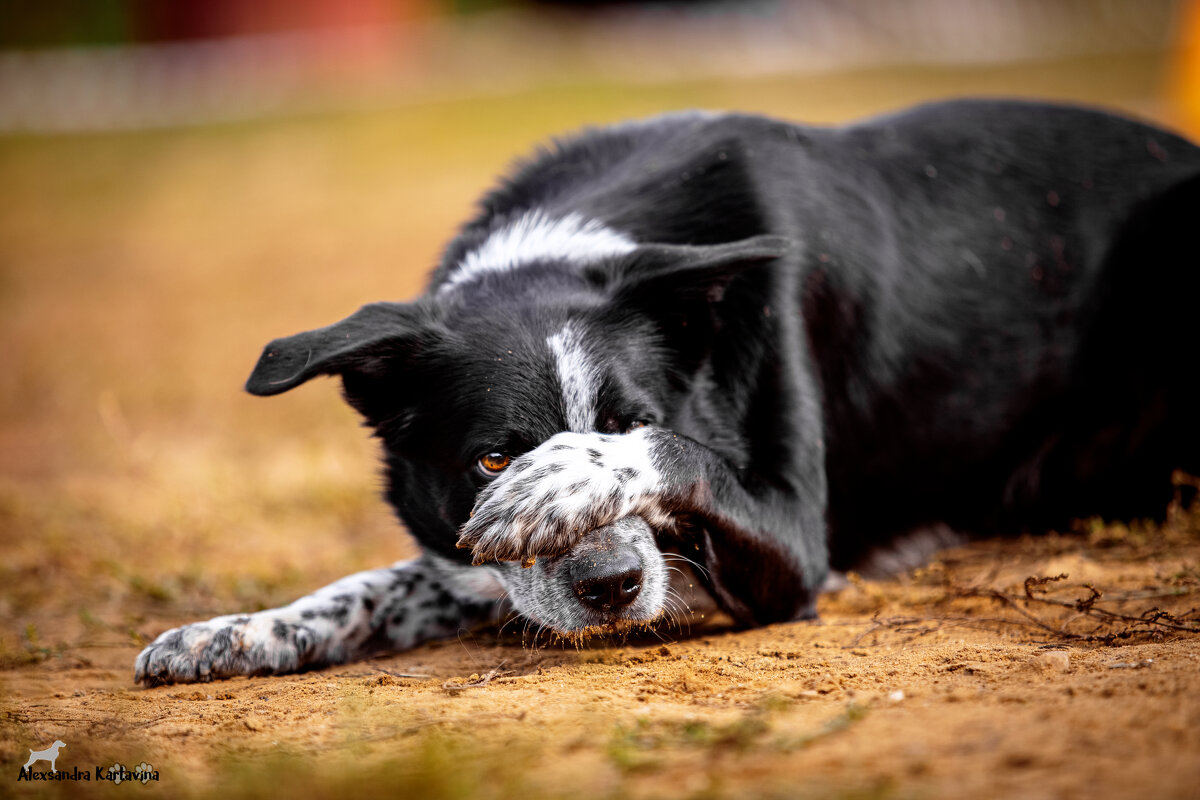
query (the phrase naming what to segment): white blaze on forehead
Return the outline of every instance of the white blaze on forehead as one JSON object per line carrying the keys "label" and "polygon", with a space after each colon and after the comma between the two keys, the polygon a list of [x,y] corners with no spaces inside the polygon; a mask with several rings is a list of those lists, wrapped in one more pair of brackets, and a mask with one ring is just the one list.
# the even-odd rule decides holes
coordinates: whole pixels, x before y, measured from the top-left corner
{"label": "white blaze on forehead", "polygon": [[563,259],[578,264],[590,263],[604,258],[626,254],[636,249],[636,242],[596,220],[589,220],[574,212],[560,218],[552,218],[541,210],[533,210],[493,232],[484,243],[467,255],[439,291],[443,292],[491,272],[509,271],[529,262],[551,259]]}
{"label": "white blaze on forehead", "polygon": [[568,430],[577,433],[588,433],[593,431],[597,413],[595,403],[599,388],[600,374],[584,347],[584,339],[575,322],[568,322],[563,328],[546,340],[555,360],[555,365],[561,389]]}

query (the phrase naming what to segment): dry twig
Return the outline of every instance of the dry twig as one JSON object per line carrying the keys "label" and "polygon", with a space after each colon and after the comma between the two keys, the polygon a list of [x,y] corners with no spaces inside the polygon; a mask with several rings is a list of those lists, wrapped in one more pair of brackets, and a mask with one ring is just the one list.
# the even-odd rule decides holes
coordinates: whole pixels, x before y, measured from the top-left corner
{"label": "dry twig", "polygon": [[453,678],[443,683],[442,688],[447,691],[451,692],[455,692],[471,688],[479,688],[486,687],[490,682],[496,678],[513,674],[512,670],[501,671],[501,667],[503,667],[505,662],[501,661],[497,666],[490,670],[482,676],[471,676],[476,679],[465,683],[457,683]]}

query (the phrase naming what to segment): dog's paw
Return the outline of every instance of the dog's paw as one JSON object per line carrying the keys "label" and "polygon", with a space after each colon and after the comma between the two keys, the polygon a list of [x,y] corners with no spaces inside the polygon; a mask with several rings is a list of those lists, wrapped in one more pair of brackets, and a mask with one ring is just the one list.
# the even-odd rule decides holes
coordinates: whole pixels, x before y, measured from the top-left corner
{"label": "dog's paw", "polygon": [[625,435],[560,433],[514,461],[494,482],[481,492],[471,517],[461,530],[458,547],[472,549],[474,562],[525,560],[564,553],[583,535],[636,512],[652,523],[665,517],[655,496],[662,483],[653,458],[654,431],[646,427]]}
{"label": "dog's paw", "polygon": [[135,664],[135,681],[150,686],[172,683],[199,682],[239,675],[275,674],[294,671],[304,664],[312,643],[306,628],[262,615],[223,617],[168,630],[142,651]]}

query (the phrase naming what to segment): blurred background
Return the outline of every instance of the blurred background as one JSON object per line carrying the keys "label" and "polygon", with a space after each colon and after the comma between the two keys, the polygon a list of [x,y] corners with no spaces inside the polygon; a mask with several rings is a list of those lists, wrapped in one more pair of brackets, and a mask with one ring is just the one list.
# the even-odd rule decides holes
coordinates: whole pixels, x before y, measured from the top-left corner
{"label": "blurred background", "polygon": [[736,0],[635,2],[471,0],[9,0],[0,39],[0,130],[25,131],[127,129],[311,113],[385,108],[432,96],[442,99],[510,93],[536,87],[577,85],[596,78],[638,86],[715,78],[747,80],[769,76],[803,77],[855,69],[909,66],[939,67],[994,65],[1084,57],[1119,58],[1164,51],[1185,43],[1187,4],[1168,0]]}
{"label": "blurred background", "polygon": [[412,298],[474,200],[512,160],[554,133],[688,106],[756,111],[813,123],[834,123],[935,98],[964,95],[1021,96],[1102,105],[1200,135],[1200,3],[1165,0],[834,0],[618,3],[431,0],[0,0],[0,582],[0,666],[86,654],[87,644],[124,641],[118,662],[132,661],[131,646],[168,623],[282,603],[324,581],[412,553],[377,496],[375,447],[327,381],[269,400],[247,397],[239,389],[265,341],[339,319],[368,301]]}

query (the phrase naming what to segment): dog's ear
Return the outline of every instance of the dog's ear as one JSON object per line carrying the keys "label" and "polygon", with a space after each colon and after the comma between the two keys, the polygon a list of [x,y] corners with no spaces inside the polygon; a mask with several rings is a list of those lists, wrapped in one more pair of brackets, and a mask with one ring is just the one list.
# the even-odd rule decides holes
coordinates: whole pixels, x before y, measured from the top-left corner
{"label": "dog's ear", "polygon": [[687,296],[700,295],[709,300],[719,300],[723,289],[741,273],[758,265],[786,256],[795,250],[795,244],[785,237],[764,235],[729,243],[702,246],[680,245],[647,245],[640,247],[622,261],[616,274],[608,276],[616,300],[630,302],[684,300]]}
{"label": "dog's ear", "polygon": [[[722,327],[725,319],[761,312],[766,285],[762,283],[751,293],[740,292],[736,301],[726,297],[726,290],[735,279],[778,259],[791,256],[798,246],[784,237],[764,235],[730,243],[709,246],[647,245],[629,254],[607,278],[610,296],[616,309],[636,309],[656,323],[666,342],[685,361],[699,361],[712,345],[713,337]],[[746,304],[747,308],[721,308],[725,305]]]}
{"label": "dog's ear", "polygon": [[420,352],[428,347],[437,334],[413,304],[376,303],[365,306],[344,320],[326,327],[274,340],[266,346],[245,386],[248,392],[261,396],[278,394],[296,387],[319,375],[338,375],[342,377],[347,400],[373,424],[377,424],[384,413],[383,402],[393,405],[400,402],[398,384],[409,382],[403,374]]}

